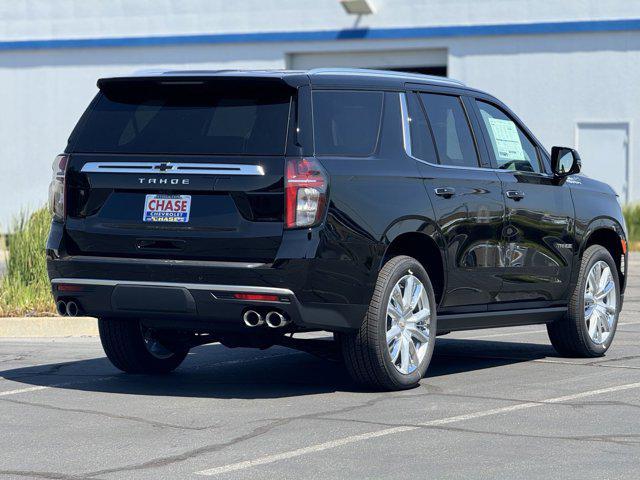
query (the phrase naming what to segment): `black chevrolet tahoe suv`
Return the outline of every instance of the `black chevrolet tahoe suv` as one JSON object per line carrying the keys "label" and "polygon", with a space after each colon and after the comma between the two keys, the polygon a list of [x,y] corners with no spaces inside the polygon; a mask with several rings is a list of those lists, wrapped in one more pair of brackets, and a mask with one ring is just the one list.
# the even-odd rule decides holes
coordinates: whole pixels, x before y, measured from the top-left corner
{"label": "black chevrolet tahoe suv", "polygon": [[59,313],[97,316],[101,341],[107,356],[117,368],[130,373],[166,373],[178,367],[193,346],[216,341],[230,347],[295,346],[293,334],[320,330],[333,332],[336,347],[354,380],[380,390],[415,387],[428,369],[436,336],[450,331],[546,323],[551,343],[561,355],[585,357],[603,356],[613,341],[626,283],[627,247],[624,221],[616,195],[610,187],[580,174],[580,156],[570,148],[554,147],[550,154],[510,109],[494,97],[447,78],[371,70],[317,69],[308,71],[169,71],[98,80],[99,91],[71,134],[66,151],[55,159],[49,200],[54,217],[47,245],[48,272]]}

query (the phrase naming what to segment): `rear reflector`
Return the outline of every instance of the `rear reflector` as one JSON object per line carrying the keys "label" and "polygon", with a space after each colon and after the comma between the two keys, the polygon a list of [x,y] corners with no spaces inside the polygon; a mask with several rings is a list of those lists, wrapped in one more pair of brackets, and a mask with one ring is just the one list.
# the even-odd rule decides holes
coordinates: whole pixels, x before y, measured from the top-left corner
{"label": "rear reflector", "polygon": [[58,284],[57,286],[57,290],[61,292],[79,292],[84,290],[84,286],[82,285],[68,284]]}
{"label": "rear reflector", "polygon": [[236,299],[242,300],[257,301],[279,301],[279,297],[276,295],[265,294],[243,293],[236,293],[232,296]]}

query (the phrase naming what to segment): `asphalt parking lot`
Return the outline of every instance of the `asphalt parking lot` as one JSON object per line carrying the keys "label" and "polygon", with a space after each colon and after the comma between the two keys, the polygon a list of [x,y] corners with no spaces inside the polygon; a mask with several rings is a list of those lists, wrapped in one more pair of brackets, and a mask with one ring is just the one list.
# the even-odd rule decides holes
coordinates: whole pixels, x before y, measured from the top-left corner
{"label": "asphalt parking lot", "polygon": [[640,473],[640,257],[631,261],[631,279],[615,343],[607,356],[596,360],[558,358],[548,341],[544,327],[537,326],[458,333],[439,338],[431,368],[419,389],[394,393],[362,392],[353,386],[340,365],[282,347],[265,350],[227,349],[219,345],[199,346],[173,375],[157,378],[120,374],[106,361],[97,338],[18,340],[0,340],[0,478],[93,479],[218,478],[222,479],[433,478],[488,478],[637,479]]}

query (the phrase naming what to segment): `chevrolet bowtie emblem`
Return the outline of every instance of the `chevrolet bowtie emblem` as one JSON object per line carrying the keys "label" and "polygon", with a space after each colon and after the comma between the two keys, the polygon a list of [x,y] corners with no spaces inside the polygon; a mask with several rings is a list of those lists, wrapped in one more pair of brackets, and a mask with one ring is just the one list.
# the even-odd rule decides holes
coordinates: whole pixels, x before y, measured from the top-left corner
{"label": "chevrolet bowtie emblem", "polygon": [[157,171],[164,172],[169,171],[174,169],[174,166],[169,163],[161,163],[161,164],[154,166],[154,170],[159,170]]}

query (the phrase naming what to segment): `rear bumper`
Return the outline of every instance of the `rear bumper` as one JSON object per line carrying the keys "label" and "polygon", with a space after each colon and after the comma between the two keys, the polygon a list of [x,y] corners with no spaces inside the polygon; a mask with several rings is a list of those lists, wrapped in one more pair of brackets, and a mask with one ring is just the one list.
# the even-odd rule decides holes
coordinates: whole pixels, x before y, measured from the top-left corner
{"label": "rear bumper", "polygon": [[[81,314],[105,318],[114,317],[140,318],[159,328],[185,329],[206,332],[247,330],[241,317],[248,308],[263,313],[274,310],[285,313],[299,329],[341,331],[358,328],[366,311],[367,305],[320,302],[302,302],[286,280],[291,279],[291,285],[302,285],[293,279],[301,279],[301,268],[286,269],[242,264],[234,266],[228,263],[224,265],[186,265],[182,262],[164,261],[160,264],[136,259],[126,262],[122,259],[65,257],[48,260],[48,269],[55,301],[76,301]],[[240,300],[233,298],[233,293],[256,293],[277,295],[278,301]],[[213,278],[219,282],[209,283]],[[251,329],[255,334],[259,329]]]}
{"label": "rear bumper", "polygon": [[[277,258],[271,263],[185,260],[154,258],[131,258],[104,256],[70,255],[66,252],[64,226],[54,221],[47,245],[47,267],[55,300],[76,300],[83,314],[99,317],[126,317],[139,318],[171,328],[186,328],[204,331],[246,329],[241,315],[249,308],[265,311],[275,309],[286,313],[300,329],[347,330],[359,327],[368,307],[375,279],[371,267],[376,263],[369,258],[371,250],[367,245],[349,246],[349,261],[342,250],[326,240],[322,232],[290,231],[283,240]],[[279,295],[277,302],[237,300],[232,298],[232,293],[273,293]],[[60,290],[59,285],[74,285],[83,287]]]}

